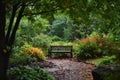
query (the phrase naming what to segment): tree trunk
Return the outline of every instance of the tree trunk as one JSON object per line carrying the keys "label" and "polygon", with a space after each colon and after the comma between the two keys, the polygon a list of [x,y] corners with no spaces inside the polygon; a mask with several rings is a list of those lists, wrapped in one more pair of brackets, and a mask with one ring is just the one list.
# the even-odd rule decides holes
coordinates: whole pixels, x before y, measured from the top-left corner
{"label": "tree trunk", "polygon": [[7,80],[7,75],[6,71],[8,66],[8,59],[9,59],[7,55],[8,55],[6,49],[5,51],[6,46],[5,41],[5,22],[6,24],[5,15],[6,14],[5,7],[5,0],[0,0],[0,80]]}
{"label": "tree trunk", "polygon": [[0,54],[0,80],[8,80],[7,76],[7,72],[8,66],[9,56],[5,55],[8,53],[3,53],[5,52],[1,53]]}

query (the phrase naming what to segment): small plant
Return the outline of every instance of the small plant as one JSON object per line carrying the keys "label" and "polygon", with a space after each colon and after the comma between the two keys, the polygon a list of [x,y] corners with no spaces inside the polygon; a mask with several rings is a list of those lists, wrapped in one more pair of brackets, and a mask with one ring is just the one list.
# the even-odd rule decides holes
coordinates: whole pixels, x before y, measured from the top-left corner
{"label": "small plant", "polygon": [[8,73],[7,71],[9,80],[55,80],[55,78],[47,72],[40,68],[41,67],[36,67],[22,66],[18,66],[20,67],[16,67],[8,69]]}
{"label": "small plant", "polygon": [[29,54],[32,58],[36,58],[38,61],[42,61],[46,59],[45,58],[44,54],[42,50],[34,47],[31,47],[23,51],[24,54]]}

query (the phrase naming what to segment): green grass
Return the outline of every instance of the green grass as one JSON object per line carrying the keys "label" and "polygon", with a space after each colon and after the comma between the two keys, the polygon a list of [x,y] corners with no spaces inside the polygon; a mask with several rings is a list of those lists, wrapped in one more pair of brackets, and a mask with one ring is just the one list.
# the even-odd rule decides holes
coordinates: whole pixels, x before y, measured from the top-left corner
{"label": "green grass", "polygon": [[97,66],[101,63],[104,58],[103,56],[102,58],[98,58],[94,59],[86,60],[86,62],[94,64]]}
{"label": "green grass", "polygon": [[105,64],[115,64],[116,63],[115,59],[116,61],[116,57],[114,56],[105,56],[101,58],[92,59],[88,60],[86,60],[87,63],[91,63],[97,65],[95,66],[99,66]]}

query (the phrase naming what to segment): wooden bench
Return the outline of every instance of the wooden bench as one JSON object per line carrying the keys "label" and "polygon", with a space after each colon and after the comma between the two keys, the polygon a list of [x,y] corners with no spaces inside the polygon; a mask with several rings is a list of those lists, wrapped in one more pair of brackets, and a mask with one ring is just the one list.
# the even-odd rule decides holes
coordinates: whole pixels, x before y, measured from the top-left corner
{"label": "wooden bench", "polygon": [[70,53],[70,57],[72,58],[73,57],[72,54],[72,46],[50,46],[49,51],[48,49],[48,54],[51,58],[52,54],[53,53]]}

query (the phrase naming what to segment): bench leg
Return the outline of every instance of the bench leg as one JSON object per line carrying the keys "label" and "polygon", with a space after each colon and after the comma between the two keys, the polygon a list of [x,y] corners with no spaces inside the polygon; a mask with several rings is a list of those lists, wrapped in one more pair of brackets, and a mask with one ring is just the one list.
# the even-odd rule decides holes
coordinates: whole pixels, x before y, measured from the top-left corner
{"label": "bench leg", "polygon": [[49,53],[49,57],[52,58],[52,55],[50,51]]}
{"label": "bench leg", "polygon": [[71,54],[71,58],[73,58],[72,52],[69,54]]}

